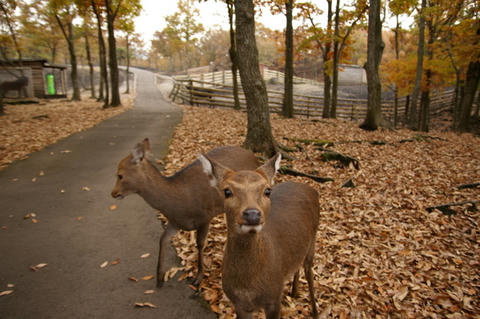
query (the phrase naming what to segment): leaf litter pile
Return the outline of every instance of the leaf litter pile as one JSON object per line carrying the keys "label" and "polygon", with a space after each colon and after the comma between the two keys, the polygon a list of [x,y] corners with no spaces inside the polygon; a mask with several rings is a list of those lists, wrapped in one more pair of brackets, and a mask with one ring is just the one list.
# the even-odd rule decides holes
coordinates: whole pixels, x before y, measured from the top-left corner
{"label": "leaf litter pile", "polygon": [[[278,174],[277,181],[292,180],[312,185],[320,194],[320,225],[318,231],[314,269],[317,304],[322,318],[480,318],[480,257],[479,212],[476,206],[480,197],[480,189],[476,183],[480,182],[480,138],[469,134],[457,135],[453,133],[434,131],[422,136],[409,130],[365,132],[359,129],[358,124],[333,120],[285,119],[272,115],[272,128],[276,141],[287,149],[292,161],[282,160],[282,165],[307,174],[331,178],[332,182],[318,183],[309,178]],[[205,152],[220,145],[241,145],[246,136],[246,114],[236,111],[182,106],[184,114],[182,123],[177,126],[165,163],[165,174],[170,175],[194,160],[199,152]],[[221,215],[212,221],[205,252],[206,276],[198,289],[211,308],[221,318],[234,318],[232,305],[221,290],[221,266],[226,235],[225,218]],[[185,271],[178,279],[193,277],[196,273],[196,250],[194,236],[188,232],[180,232],[172,239]],[[308,318],[310,314],[306,281],[301,279],[299,298],[283,297],[282,318]],[[356,160],[357,165],[326,160],[325,153],[340,153]],[[456,202],[443,211],[432,207]],[[475,184],[471,187],[458,187],[466,184]]]}
{"label": "leaf litter pile", "polygon": [[46,146],[72,134],[92,127],[106,119],[130,109],[133,104],[133,95],[122,94],[122,106],[103,109],[102,103],[90,98],[86,95],[82,96],[82,101],[71,101],[66,99],[50,100],[42,100],[37,104],[5,105],[5,115],[0,116],[0,171],[14,161],[28,158],[28,154],[42,149]]}

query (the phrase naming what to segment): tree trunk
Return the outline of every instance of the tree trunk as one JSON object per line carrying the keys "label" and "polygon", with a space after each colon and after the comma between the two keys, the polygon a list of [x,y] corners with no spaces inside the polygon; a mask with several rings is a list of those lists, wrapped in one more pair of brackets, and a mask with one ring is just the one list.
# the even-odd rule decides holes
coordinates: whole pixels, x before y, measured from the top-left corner
{"label": "tree trunk", "polygon": [[246,99],[247,109],[247,135],[243,146],[255,152],[261,152],[268,156],[273,155],[276,151],[276,147],[271,130],[267,91],[259,68],[258,53],[255,37],[255,30],[254,9],[253,0],[236,0],[234,3],[235,7],[236,21],[236,37],[238,65],[243,88]]}
{"label": "tree trunk", "polygon": [[329,72],[327,68],[328,62],[330,58],[331,46],[331,42],[330,35],[331,37],[332,17],[333,16],[332,9],[332,0],[327,0],[328,7],[327,16],[327,36],[328,38],[324,48],[323,57],[323,67],[324,89],[324,106],[322,116],[324,118],[328,118],[330,115],[331,93],[331,78]]}
{"label": "tree trunk", "polygon": [[462,93],[459,116],[459,121],[457,131],[464,132],[470,131],[470,125],[471,113],[476,91],[478,87],[480,80],[480,61],[478,60],[469,63],[466,75],[465,84],[463,88]]}
{"label": "tree trunk", "polygon": [[[472,59],[468,66],[466,75],[465,84],[461,93],[461,100],[460,105],[458,126],[457,130],[461,132],[466,132],[470,131],[470,121],[472,108],[476,92],[480,82],[480,61],[478,58],[478,51],[476,57],[477,58]],[[478,37],[480,34],[480,26],[476,33]],[[478,113],[478,107],[477,110]]]}
{"label": "tree trunk", "polygon": [[91,0],[91,5],[97,20],[97,25],[98,43],[99,51],[100,73],[100,77],[99,96],[97,100],[99,101],[103,100],[104,102],[103,108],[108,108],[109,104],[109,94],[108,75],[106,59],[106,53],[105,42],[103,37],[102,26],[102,19],[98,11],[94,0]]}
{"label": "tree trunk", "polygon": [[234,9],[233,0],[228,0],[227,5],[229,21],[230,31],[230,46],[229,53],[231,61],[231,66],[233,85],[234,109],[238,110],[241,108],[238,93],[238,82],[237,77],[238,65],[236,49],[235,37],[235,33],[233,25],[233,21]]}
{"label": "tree trunk", "polygon": [[[110,106],[114,107],[122,105],[121,104],[119,89],[119,74],[117,57],[116,48],[116,42],[114,32],[114,24],[118,8],[113,12],[109,0],[105,0],[105,4],[107,9],[107,23],[108,37],[109,65],[110,69],[111,91],[111,99]],[[120,7],[120,3],[116,5]]]}
{"label": "tree trunk", "polygon": [[381,84],[379,74],[379,68],[384,46],[381,33],[382,25],[380,17],[381,5],[381,0],[370,0],[368,25],[367,52],[367,57],[366,70],[367,76],[368,96],[367,115],[365,120],[360,127],[366,130],[375,130],[382,124],[381,105]]}
{"label": "tree trunk", "polygon": [[285,2],[286,14],[286,23],[285,44],[286,48],[285,57],[285,66],[284,89],[284,98],[282,112],[283,116],[289,118],[293,118],[293,35],[292,16],[293,6],[294,0],[288,0]]}
{"label": "tree trunk", "polygon": [[417,130],[418,128],[417,118],[418,118],[417,110],[418,98],[420,92],[423,73],[423,62],[425,42],[425,16],[426,0],[421,0],[421,8],[419,16],[419,37],[417,51],[417,65],[415,81],[414,89],[411,98],[411,105],[409,115],[409,121],[408,125],[410,129]]}
{"label": "tree trunk", "polygon": [[[430,102],[430,88],[432,84],[432,71],[430,68],[430,63],[427,63],[427,67],[425,71],[426,87],[422,90],[421,99],[421,103],[419,117],[418,128],[420,131],[429,132],[429,124]],[[436,35],[433,25],[432,20],[426,22],[429,30],[428,34],[429,36],[428,40],[427,53],[428,60],[429,62],[433,60],[434,54],[433,47]]]}
{"label": "tree trunk", "polygon": [[78,82],[77,62],[76,57],[74,42],[73,26],[71,21],[66,23],[66,29],[62,22],[57,14],[55,14],[55,19],[56,19],[63,34],[67,43],[68,48],[70,57],[71,71],[71,78],[73,90],[72,100],[77,101],[81,100],[79,87]]}
{"label": "tree trunk", "polygon": [[339,27],[340,5],[340,0],[337,0],[336,4],[335,21],[334,31],[333,52],[333,68],[332,91],[331,103],[330,114],[330,118],[336,118],[336,112],[338,92],[338,75],[339,53]]}
{"label": "tree trunk", "polygon": [[90,47],[87,29],[86,25],[85,24],[84,29],[85,47],[87,59],[87,61],[89,68],[89,78],[90,82],[91,98],[95,98],[96,96],[95,92],[94,77],[94,70],[92,61],[91,56]]}
{"label": "tree trunk", "polygon": [[[395,57],[398,63],[399,59],[399,35],[400,29],[399,16],[397,13],[396,18],[396,25],[394,33],[395,35]],[[395,130],[397,126],[398,116],[398,87],[395,83],[394,92],[394,111],[393,126]],[[398,72],[398,70],[395,71]]]}
{"label": "tree trunk", "polygon": [[126,89],[125,93],[128,94],[130,93],[130,86],[129,75],[130,61],[129,42],[129,33],[127,33],[126,36],[126,52],[127,58],[126,56],[127,61],[126,72]]}

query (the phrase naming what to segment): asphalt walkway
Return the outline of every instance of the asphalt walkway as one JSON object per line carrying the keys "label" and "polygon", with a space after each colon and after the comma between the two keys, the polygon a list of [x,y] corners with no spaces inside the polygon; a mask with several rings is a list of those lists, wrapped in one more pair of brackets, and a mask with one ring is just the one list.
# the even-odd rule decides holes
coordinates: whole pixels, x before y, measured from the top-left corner
{"label": "asphalt walkway", "polygon": [[[135,194],[119,202],[111,198],[110,193],[115,181],[117,163],[130,152],[134,145],[145,137],[150,137],[152,149],[157,158],[164,158],[175,125],[182,119],[180,110],[166,102],[155,85],[153,73],[136,69],[137,95],[134,109],[107,120],[92,129],[73,135],[30,156],[27,160],[14,163],[0,173],[0,291],[14,290],[12,294],[0,296],[0,318],[179,318],[215,318],[199,297],[195,297],[187,283],[170,280],[160,289],[155,289],[155,279],[133,282],[129,277],[139,278],[155,274],[159,238],[163,230],[154,210]],[[135,308],[135,302],[149,302],[158,308]],[[48,264],[36,272],[29,268],[40,264]],[[140,258],[144,253],[150,253],[149,258]],[[34,213],[34,217],[24,219],[25,215]],[[100,266],[106,261],[110,262],[104,269]],[[143,294],[147,290],[154,290],[153,294]],[[110,211],[110,205],[116,205],[117,209]]]}

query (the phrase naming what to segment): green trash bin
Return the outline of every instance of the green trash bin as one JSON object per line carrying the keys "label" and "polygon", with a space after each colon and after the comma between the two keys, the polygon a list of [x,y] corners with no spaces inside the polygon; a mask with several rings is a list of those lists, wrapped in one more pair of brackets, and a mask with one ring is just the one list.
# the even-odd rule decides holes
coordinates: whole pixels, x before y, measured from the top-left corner
{"label": "green trash bin", "polygon": [[56,94],[55,83],[55,79],[54,74],[50,73],[49,72],[46,76],[46,80],[47,92],[48,95],[54,95]]}

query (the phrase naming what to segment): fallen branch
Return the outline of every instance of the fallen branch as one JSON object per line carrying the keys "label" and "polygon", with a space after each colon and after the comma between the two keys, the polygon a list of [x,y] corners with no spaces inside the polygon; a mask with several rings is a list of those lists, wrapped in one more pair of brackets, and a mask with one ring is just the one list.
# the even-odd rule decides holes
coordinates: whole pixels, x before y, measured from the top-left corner
{"label": "fallen branch", "polygon": [[350,163],[351,164],[353,165],[355,169],[359,170],[359,160],[349,156],[333,151],[320,149],[326,151],[320,155],[323,162],[332,161],[338,161],[345,167],[349,167]]}
{"label": "fallen branch", "polygon": [[461,190],[462,189],[476,188],[480,186],[480,182],[474,182],[476,183],[464,184],[457,186],[457,189]]}
{"label": "fallen branch", "polygon": [[449,207],[456,206],[461,206],[469,204],[473,204],[474,209],[476,209],[476,204],[480,202],[480,200],[477,200],[473,201],[466,201],[449,203],[435,206],[431,206],[426,208],[427,212],[431,213],[435,210],[439,210],[440,211],[445,215],[454,215],[458,213],[454,210]]}
{"label": "fallen branch", "polygon": [[279,173],[284,175],[288,175],[300,177],[306,177],[311,179],[317,182],[322,183],[334,181],[332,178],[326,178],[315,175],[305,173],[297,171],[285,166],[283,166],[279,169]]}

